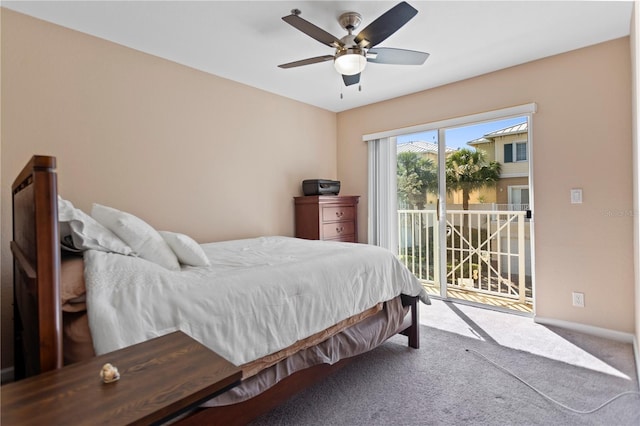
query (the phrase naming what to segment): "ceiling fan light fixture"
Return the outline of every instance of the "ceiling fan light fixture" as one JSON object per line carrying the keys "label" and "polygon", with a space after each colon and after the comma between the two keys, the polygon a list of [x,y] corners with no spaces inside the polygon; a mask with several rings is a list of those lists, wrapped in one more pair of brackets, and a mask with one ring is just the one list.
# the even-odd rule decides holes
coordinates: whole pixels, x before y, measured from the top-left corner
{"label": "ceiling fan light fixture", "polygon": [[306,59],[278,65],[281,68],[291,68],[334,60],[334,67],[341,76],[346,87],[359,83],[361,74],[366,66],[367,62],[396,65],[422,65],[429,55],[428,53],[403,49],[376,47],[402,27],[417,14],[417,10],[405,1],[401,2],[385,12],[356,34],[354,32],[362,22],[362,16],[356,12],[347,12],[340,15],[337,22],[349,34],[339,38],[300,17],[300,10],[292,10],[291,15],[281,17],[285,22],[319,42],[335,49],[335,54],[319,56]]}
{"label": "ceiling fan light fixture", "polygon": [[335,68],[341,75],[356,75],[363,71],[367,63],[365,52],[359,48],[355,47],[353,48],[349,48],[338,51],[335,56],[334,63]]}

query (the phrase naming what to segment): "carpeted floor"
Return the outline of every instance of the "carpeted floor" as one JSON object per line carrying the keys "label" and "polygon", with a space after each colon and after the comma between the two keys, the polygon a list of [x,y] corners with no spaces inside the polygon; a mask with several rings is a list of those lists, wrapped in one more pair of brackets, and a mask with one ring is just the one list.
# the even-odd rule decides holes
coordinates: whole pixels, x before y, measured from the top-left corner
{"label": "carpeted floor", "polygon": [[[415,350],[407,347],[405,337],[398,336],[311,388],[269,413],[255,420],[252,425],[516,425],[640,425],[640,398],[632,345],[536,324],[530,318],[435,300],[432,306],[421,305],[421,349]],[[624,395],[591,414],[578,414],[551,402],[478,354],[482,354],[500,366],[511,371],[546,395],[575,410],[587,411],[594,409],[620,393],[631,391],[636,393]]]}

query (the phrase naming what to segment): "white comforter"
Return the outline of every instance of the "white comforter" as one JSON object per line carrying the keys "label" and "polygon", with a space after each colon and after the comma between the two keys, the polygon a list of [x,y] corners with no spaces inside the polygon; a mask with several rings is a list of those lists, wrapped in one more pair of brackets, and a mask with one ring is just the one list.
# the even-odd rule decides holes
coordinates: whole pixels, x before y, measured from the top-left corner
{"label": "white comforter", "polygon": [[143,259],[92,250],[85,252],[85,274],[89,323],[96,352],[99,355],[180,329],[238,366],[277,351],[381,302],[402,294],[421,297],[422,302],[428,303],[428,297],[416,278],[387,250],[370,245],[303,240],[284,237],[263,237],[201,245],[211,261],[211,267],[183,267],[181,271],[171,271]]}

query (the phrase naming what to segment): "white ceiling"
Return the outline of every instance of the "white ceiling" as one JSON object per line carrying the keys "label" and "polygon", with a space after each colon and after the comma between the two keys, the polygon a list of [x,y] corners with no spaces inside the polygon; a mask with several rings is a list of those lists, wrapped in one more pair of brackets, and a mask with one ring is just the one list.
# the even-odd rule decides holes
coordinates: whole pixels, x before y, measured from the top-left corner
{"label": "white ceiling", "polygon": [[344,88],[340,75],[334,70],[332,61],[290,69],[280,69],[276,65],[310,57],[333,54],[333,50],[297,30],[280,19],[295,8],[300,9],[304,19],[340,38],[347,33],[338,25],[337,16],[346,11],[357,11],[364,17],[360,30],[399,1],[47,1],[1,1],[4,7],[111,41],[213,74],[332,111],[337,112],[423,90],[545,57],[629,35],[633,1],[408,1],[419,12],[412,20],[378,46],[424,51],[431,54],[423,66],[408,66],[369,64],[362,74],[360,92],[357,85]]}

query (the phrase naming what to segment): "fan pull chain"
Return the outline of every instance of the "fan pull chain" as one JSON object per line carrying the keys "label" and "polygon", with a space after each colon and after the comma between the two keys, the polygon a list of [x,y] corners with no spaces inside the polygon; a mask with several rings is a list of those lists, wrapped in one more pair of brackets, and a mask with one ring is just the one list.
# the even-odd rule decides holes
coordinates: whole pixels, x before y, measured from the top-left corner
{"label": "fan pull chain", "polygon": [[[344,99],[344,93],[343,95],[344,90],[343,90],[345,86],[343,85],[341,81],[339,82],[340,90],[340,98],[341,100]],[[362,84],[359,84],[358,87],[358,91],[361,92],[362,92]]]}

